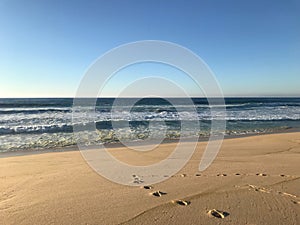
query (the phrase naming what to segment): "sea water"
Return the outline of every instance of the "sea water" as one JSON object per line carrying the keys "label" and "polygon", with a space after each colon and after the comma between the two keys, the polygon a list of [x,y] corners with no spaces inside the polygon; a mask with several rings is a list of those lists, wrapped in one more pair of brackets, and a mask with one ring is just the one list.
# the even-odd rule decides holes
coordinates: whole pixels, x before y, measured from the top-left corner
{"label": "sea water", "polygon": [[[77,141],[73,133],[73,127],[72,116],[77,117],[76,121],[83,124],[90,123],[90,117],[93,116],[93,120],[96,130],[96,137],[88,130],[83,130],[81,135],[86,141],[86,145],[93,145],[99,143],[117,143],[121,140],[136,142],[141,142],[146,139],[154,139],[163,137],[167,140],[194,137],[208,137],[210,133],[210,127],[212,119],[211,112],[212,107],[225,107],[218,105],[209,105],[205,98],[193,98],[192,102],[182,98],[173,99],[172,104],[168,101],[160,98],[151,98],[137,99],[134,105],[129,105],[130,99],[118,99],[118,104],[114,106],[115,98],[102,98],[97,100],[93,115],[86,114],[82,110],[78,111],[73,109],[73,98],[24,98],[22,99],[0,99],[0,152],[57,148],[76,145]],[[254,134],[261,133],[280,132],[291,128],[300,129],[300,98],[225,98],[226,113],[225,117],[226,127],[225,136]],[[182,131],[181,126],[183,121],[187,124],[194,124],[198,121],[200,127],[191,126],[190,130],[186,129]]]}

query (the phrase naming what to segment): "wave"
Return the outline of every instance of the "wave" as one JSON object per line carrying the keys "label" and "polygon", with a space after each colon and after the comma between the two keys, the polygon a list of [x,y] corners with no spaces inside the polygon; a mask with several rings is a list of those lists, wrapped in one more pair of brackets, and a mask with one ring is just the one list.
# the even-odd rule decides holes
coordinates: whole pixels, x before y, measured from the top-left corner
{"label": "wave", "polygon": [[16,126],[10,127],[4,126],[0,127],[0,135],[15,134],[23,134],[42,133],[50,133],[69,132],[73,132],[73,126],[71,125],[64,124],[60,125],[36,125],[20,126]]}
{"label": "wave", "polygon": [[5,108],[0,109],[0,115],[3,114],[21,114],[19,113],[26,114],[36,114],[48,112],[65,112],[63,113],[71,112],[71,109],[69,108],[58,108],[54,107],[56,108]]}
{"label": "wave", "polygon": [[[37,133],[26,134],[20,133],[16,139],[14,135],[0,135],[0,152],[24,150],[45,149],[50,149],[71,146],[76,146],[77,141],[87,146],[94,146],[99,144],[112,143],[117,143],[121,140],[128,142],[141,142],[146,139],[154,140],[163,137],[167,140],[172,140],[180,138],[201,137],[209,137],[210,133],[210,129],[205,129],[183,132],[179,130],[168,130],[166,131],[158,129],[153,133],[152,133],[147,129],[130,130],[126,129],[121,129],[117,131],[111,130],[97,130],[96,134],[94,133],[83,131],[76,134],[80,137],[80,141],[71,133],[51,133],[35,134]],[[272,132],[288,129],[290,127],[284,126],[279,126],[271,128],[259,127],[233,129],[229,129],[225,131],[224,135],[228,136],[232,135],[236,136],[237,135],[254,134]]]}
{"label": "wave", "polygon": [[[197,123],[197,121],[201,124],[211,124],[212,120],[211,118],[203,118],[196,120],[189,118],[185,118],[182,120],[178,120],[173,118],[157,120],[153,120],[152,118],[149,118],[145,120],[126,120],[122,119],[116,120],[96,120],[95,122],[85,121],[76,125],[78,127],[83,130],[87,128],[89,125],[94,124],[98,130],[110,130],[114,129],[113,125],[119,129],[125,128],[128,126],[133,130],[144,129],[148,129],[149,125],[154,126],[158,129],[160,129],[160,126],[166,126],[170,129],[180,129],[181,123],[184,122]],[[0,126],[0,135],[32,134],[55,133],[73,133],[73,126],[71,122],[69,123],[51,124],[47,125],[43,124],[23,125],[4,125]],[[263,123],[267,123],[278,122],[284,124],[284,123],[293,122],[300,124],[300,117],[294,118],[274,118],[270,117],[262,118],[243,118],[245,117],[237,118],[229,118],[224,119],[224,122],[230,122],[241,123],[245,122],[254,124],[258,122]],[[216,118],[216,120],[222,120],[222,118]]]}
{"label": "wave", "polygon": [[[225,118],[227,125],[227,134],[241,134],[261,132],[266,132],[284,127],[300,128],[300,98],[297,99],[225,99],[226,104],[222,105],[215,104],[210,105],[203,99],[193,99],[195,105],[190,105],[190,101],[184,101],[184,99],[179,99],[174,106],[165,101],[149,99],[139,102],[133,107],[126,105],[129,101],[124,100],[122,104],[115,107],[112,114],[113,99],[106,99],[98,103],[94,111],[89,106],[72,110],[72,99],[24,99],[6,100],[0,99],[0,149],[47,148],[58,146],[65,146],[77,144],[73,136],[72,116],[76,119],[77,125],[82,126],[82,134],[86,139],[87,143],[105,142],[113,142],[117,141],[112,124],[116,125],[117,131],[126,139],[135,141],[148,137],[150,133],[149,129],[153,127],[153,138],[163,135],[164,128],[167,128],[167,138],[177,138],[181,135],[197,135],[203,136],[208,135],[212,119],[223,119],[217,112],[214,116],[211,112],[218,111],[218,107],[226,107],[226,113]],[[182,120],[192,123],[199,120],[201,128],[201,132],[193,130],[186,134],[182,134],[180,130]],[[85,133],[86,126],[92,123],[96,125],[98,137],[93,137],[88,131]],[[125,127],[129,124],[129,130]]]}

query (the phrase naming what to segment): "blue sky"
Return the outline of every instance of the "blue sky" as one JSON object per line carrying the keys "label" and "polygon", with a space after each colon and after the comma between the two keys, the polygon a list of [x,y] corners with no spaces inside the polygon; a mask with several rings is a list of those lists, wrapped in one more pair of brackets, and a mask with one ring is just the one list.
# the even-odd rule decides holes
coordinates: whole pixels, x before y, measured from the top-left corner
{"label": "blue sky", "polygon": [[[111,49],[125,43],[142,40],[160,40],[173,42],[188,48],[200,56],[211,68],[226,96],[300,96],[300,2],[293,0],[284,1],[278,0],[271,1],[260,0],[248,1],[214,0],[206,1],[196,0],[192,1],[174,0],[155,1],[137,0],[84,1],[34,0],[0,0],[0,97],[70,97],[74,96],[81,79],[90,65],[100,56]],[[120,88],[126,84],[120,73],[118,79],[112,79],[106,89],[106,96],[114,95],[116,87]],[[188,79],[183,78],[179,81],[195,96],[201,95],[201,91],[197,90]],[[141,74],[146,73],[149,66],[140,67],[141,73],[137,70],[127,70],[133,72],[132,79],[136,79]],[[158,67],[156,73],[163,77],[166,70]]]}

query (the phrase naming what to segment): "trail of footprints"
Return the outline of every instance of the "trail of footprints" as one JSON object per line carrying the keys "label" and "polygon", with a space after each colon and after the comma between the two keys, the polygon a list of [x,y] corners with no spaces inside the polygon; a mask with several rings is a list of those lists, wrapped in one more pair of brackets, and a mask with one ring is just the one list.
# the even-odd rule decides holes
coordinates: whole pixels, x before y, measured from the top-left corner
{"label": "trail of footprints", "polygon": [[[194,175],[190,175],[183,173],[185,174],[179,174],[171,176],[172,177],[179,177],[186,178],[195,176],[198,177],[210,177],[215,176],[219,177],[236,176],[242,176],[246,177],[251,176],[270,177],[277,177],[294,178],[298,178],[298,176],[281,174],[277,175],[273,175],[264,173],[248,174],[236,173],[233,174],[219,173],[215,175],[210,175],[197,173]],[[141,184],[144,183],[143,179],[136,175],[133,175],[133,183],[137,184]],[[166,175],[163,177],[168,177],[168,175]]]}
{"label": "trail of footprints", "polygon": [[[295,204],[300,204],[300,197],[289,193],[274,190],[256,186],[249,183],[246,187],[250,190],[252,190],[260,192],[270,194],[268,193],[273,193],[292,198],[292,202]],[[282,174],[278,175],[269,175],[265,173],[247,174],[236,173],[232,175],[230,175],[223,173],[219,173],[219,174],[214,175],[219,177],[236,176],[255,176],[266,177],[271,176],[290,177],[294,177],[296,176]],[[210,209],[207,213],[209,216],[217,218],[223,219],[229,215],[229,213],[227,212],[215,209]],[[191,204],[191,202],[190,201],[178,199],[170,201],[174,204],[181,206],[187,206]],[[158,190],[157,191],[153,191],[148,194],[155,197],[161,197],[168,194],[166,192]],[[139,183],[139,184],[143,183],[142,179],[138,178],[139,177],[135,175],[133,176],[134,180],[134,183]],[[154,187],[149,185],[149,186],[145,185],[147,186],[141,186],[141,188],[146,190],[150,190],[154,189]],[[178,175],[171,176],[174,177],[183,177],[181,178],[190,177],[186,174],[182,174]],[[214,176],[212,175],[203,175],[199,173],[198,173],[193,176],[199,177],[204,176],[202,177]],[[241,188],[246,188],[244,187],[236,186],[234,187]]]}
{"label": "trail of footprints", "polygon": [[[221,211],[216,209],[212,209],[207,212],[207,213],[209,216],[218,218],[222,219],[228,216],[230,214],[227,212]],[[191,204],[191,202],[190,201],[178,199],[179,200],[172,200],[171,202],[174,204],[181,206],[187,206]],[[166,192],[161,191],[157,190],[159,191],[150,192],[150,195],[157,197],[160,197],[167,194]],[[145,186],[140,187],[146,190],[150,190],[153,189],[153,186],[148,185],[150,186],[145,185],[147,186]],[[182,177],[184,177],[183,175]]]}
{"label": "trail of footprints", "polygon": [[[259,187],[255,185],[249,184],[248,183],[249,190],[253,190],[259,192],[270,194],[270,193],[277,194],[282,196],[291,198],[291,202],[295,204],[300,204],[300,197],[286,192],[278,191],[271,189],[270,189],[263,187]],[[240,187],[238,186],[236,187],[242,188],[244,187]]]}
{"label": "trail of footprints", "polygon": [[270,177],[286,177],[297,178],[297,176],[281,174],[277,175],[271,175],[264,173],[249,174],[235,173],[233,174],[219,173],[215,175],[209,175],[197,173],[194,175],[190,175],[184,174],[174,175],[170,177],[190,177],[194,176],[199,177],[209,177],[216,176],[220,177],[235,176],[253,176]]}

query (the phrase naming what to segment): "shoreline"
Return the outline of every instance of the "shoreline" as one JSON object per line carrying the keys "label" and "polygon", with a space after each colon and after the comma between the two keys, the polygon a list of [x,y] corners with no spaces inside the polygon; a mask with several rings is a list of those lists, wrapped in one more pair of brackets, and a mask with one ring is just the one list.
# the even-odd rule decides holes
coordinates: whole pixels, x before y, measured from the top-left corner
{"label": "shoreline", "polygon": [[[35,149],[27,149],[13,150],[5,152],[0,152],[0,159],[2,158],[19,156],[30,155],[41,154],[55,152],[57,152],[80,151],[77,145],[73,145],[71,146],[52,148],[47,148],[43,149],[39,148]],[[259,136],[274,134],[296,133],[300,132],[300,128],[285,128],[287,129],[283,129],[275,131],[262,133],[253,133],[238,135],[226,135],[224,136],[224,140],[231,139],[236,139],[248,137]],[[111,149],[114,148],[120,148],[127,147],[122,144],[123,143],[117,142],[113,143],[108,143],[104,144],[105,148]],[[177,143],[180,139],[164,139],[161,144]],[[132,146],[141,146],[146,144],[141,141],[134,141],[129,144]],[[207,137],[199,137],[197,142],[207,142],[209,138]],[[192,139],[190,138],[185,138],[181,141],[188,142]],[[98,146],[91,146],[87,147],[92,149],[93,148]]]}
{"label": "shoreline", "polygon": [[[47,148],[43,149],[39,148],[37,149],[17,150],[4,152],[0,152],[0,158],[14,157],[18,156],[22,156],[48,153],[57,152],[79,151],[79,149],[77,145],[73,145],[71,146],[52,148]],[[231,139],[236,139],[256,136],[260,136],[276,134],[295,133],[296,133],[300,132],[300,128],[285,128],[287,129],[283,129],[275,131],[270,132],[258,133],[253,133],[238,135],[226,135],[224,136],[224,140]],[[105,148],[111,149],[115,148],[119,148],[126,147],[126,146],[119,142],[114,142],[116,143],[108,143],[104,144]],[[161,143],[162,145],[167,144],[171,144],[176,143],[180,140],[178,139],[166,139]],[[134,142],[130,142],[130,146],[141,146],[146,144],[141,141],[132,141]],[[202,142],[206,142],[210,139],[207,137],[199,137],[197,142],[201,143]],[[185,138],[181,141],[187,142],[190,142],[190,138]],[[98,146],[89,146],[88,148],[92,149]]]}

